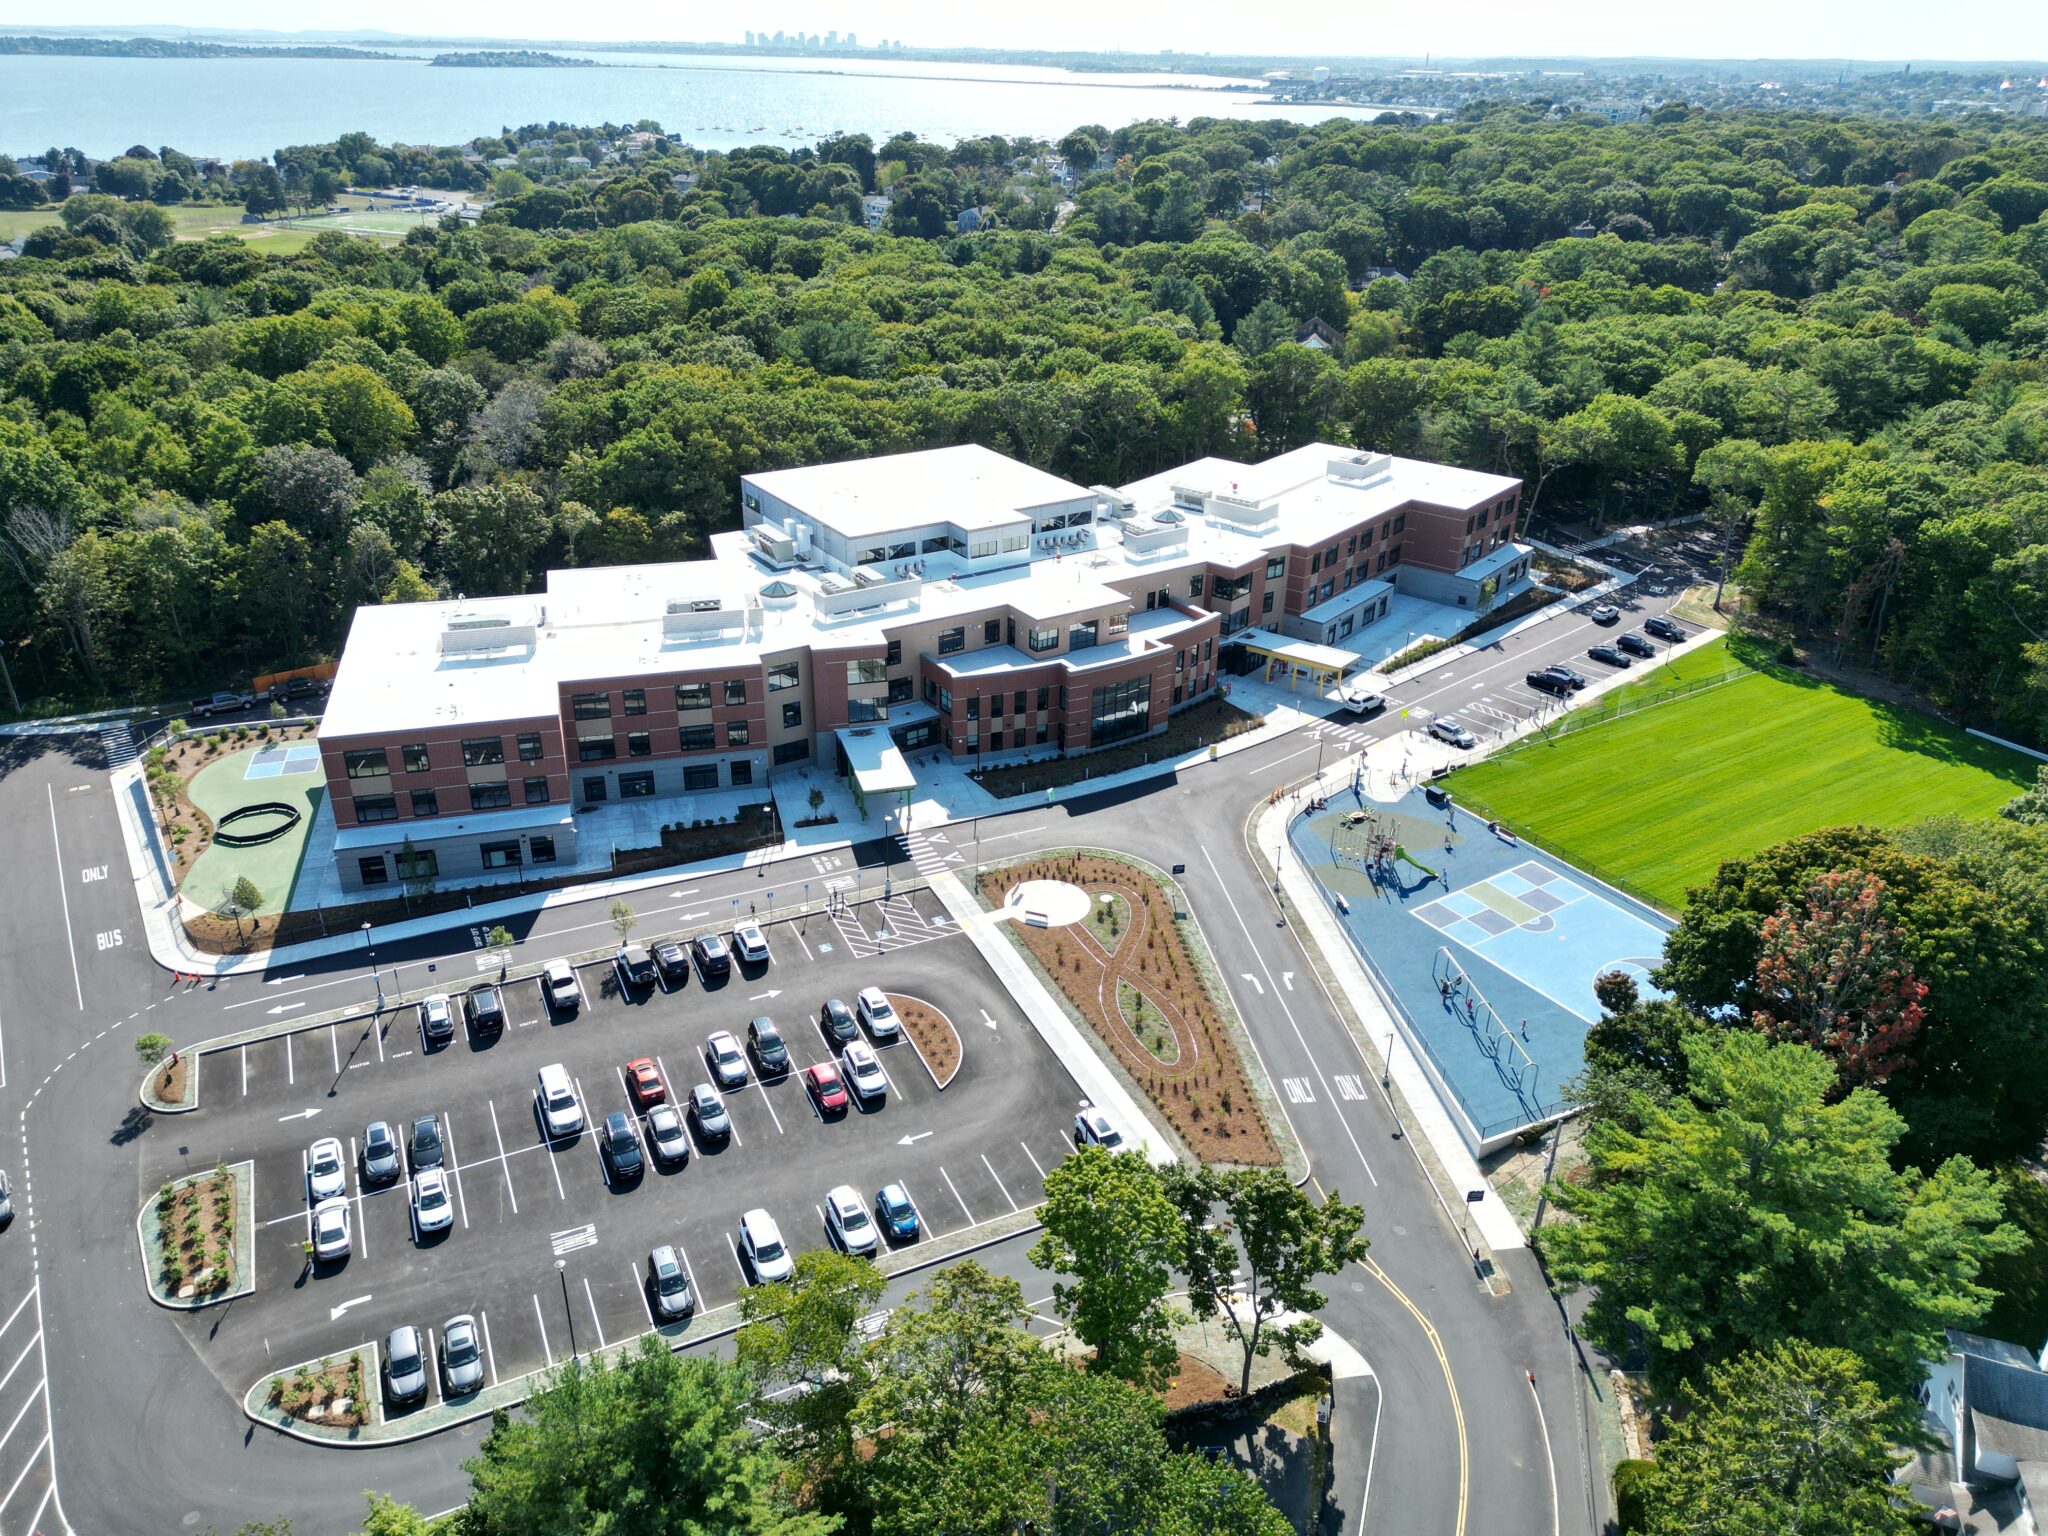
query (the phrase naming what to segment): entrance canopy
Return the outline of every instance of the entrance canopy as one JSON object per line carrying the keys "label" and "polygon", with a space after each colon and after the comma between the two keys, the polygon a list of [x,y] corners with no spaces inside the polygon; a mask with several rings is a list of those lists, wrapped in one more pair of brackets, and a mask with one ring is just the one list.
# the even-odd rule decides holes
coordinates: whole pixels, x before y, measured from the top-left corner
{"label": "entrance canopy", "polygon": [[1304,673],[1320,687],[1327,682],[1339,679],[1361,659],[1358,653],[1337,647],[1289,638],[1265,629],[1247,629],[1232,639],[1252,654],[1266,658],[1265,680],[1272,681],[1276,664],[1283,664],[1288,674],[1291,689]]}
{"label": "entrance canopy", "polygon": [[880,725],[840,728],[835,733],[852,779],[861,798],[884,792],[908,791],[916,787],[917,780],[907,761],[885,728]]}

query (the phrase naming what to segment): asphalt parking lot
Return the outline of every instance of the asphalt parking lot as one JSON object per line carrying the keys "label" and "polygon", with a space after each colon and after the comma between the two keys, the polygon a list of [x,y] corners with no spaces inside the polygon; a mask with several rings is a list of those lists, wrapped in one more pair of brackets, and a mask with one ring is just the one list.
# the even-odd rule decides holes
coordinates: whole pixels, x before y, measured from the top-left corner
{"label": "asphalt parking lot", "polygon": [[[256,1164],[257,1290],[221,1315],[198,1314],[186,1325],[201,1353],[235,1395],[274,1369],[340,1352],[407,1322],[430,1328],[461,1312],[477,1315],[492,1383],[654,1327],[643,1278],[650,1247],[669,1242],[680,1248],[700,1313],[733,1301],[752,1280],[736,1248],[740,1213],[766,1207],[795,1251],[829,1244],[822,1208],[827,1189],[848,1182],[870,1200],[884,1182],[904,1182],[922,1218],[923,1242],[951,1237],[1037,1203],[1046,1171],[1067,1152],[1079,1091],[966,939],[944,922],[936,900],[923,891],[831,917],[769,927],[773,963],[626,997],[609,962],[580,968],[585,1007],[567,1018],[552,1014],[533,980],[505,987],[506,1028],[481,1038],[459,1021],[454,1040],[430,1049],[413,1008],[209,1054],[201,1072],[201,1108],[178,1122],[179,1161],[140,1169],[142,1189],[218,1159]],[[725,1095],[734,1130],[722,1145],[693,1134],[688,1161],[615,1182],[598,1148],[595,1131],[610,1110],[634,1111],[623,1070],[631,1059],[652,1056],[676,1101],[710,1076],[703,1044],[718,1029],[739,1034],[762,1012],[779,1022],[793,1061],[786,1076],[750,1079]],[[878,1051],[889,1085],[880,1103],[822,1115],[799,1075],[834,1052],[816,1017],[825,997],[852,999],[864,985],[923,998],[947,1012],[963,1038],[962,1068],[942,1093],[908,1039]],[[402,1141],[415,1115],[440,1115],[454,1216],[448,1231],[419,1237],[405,1180],[366,1188],[357,1156],[368,1121],[386,1120]],[[311,1236],[305,1152],[322,1135],[343,1142],[353,1231],[351,1255],[308,1272],[301,1245]],[[533,1101],[538,1069],[559,1061],[575,1081],[586,1124],[578,1135],[549,1139]],[[854,948],[849,928],[886,947]],[[451,993],[478,978],[450,976]]]}

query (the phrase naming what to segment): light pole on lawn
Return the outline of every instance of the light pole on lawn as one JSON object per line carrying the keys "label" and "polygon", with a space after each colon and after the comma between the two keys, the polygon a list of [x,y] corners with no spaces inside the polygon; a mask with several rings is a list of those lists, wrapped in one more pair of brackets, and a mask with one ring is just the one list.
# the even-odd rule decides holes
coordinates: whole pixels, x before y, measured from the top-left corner
{"label": "light pole on lawn", "polygon": [[385,1000],[380,971],[377,965],[372,938],[372,924],[365,920],[360,928],[365,944],[374,985],[376,989],[376,1009],[380,1014]]}

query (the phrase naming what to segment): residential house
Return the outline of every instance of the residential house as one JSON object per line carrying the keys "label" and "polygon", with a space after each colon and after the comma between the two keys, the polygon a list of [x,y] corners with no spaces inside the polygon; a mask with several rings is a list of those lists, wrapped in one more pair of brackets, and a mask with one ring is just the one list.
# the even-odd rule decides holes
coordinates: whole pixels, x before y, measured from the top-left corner
{"label": "residential house", "polygon": [[1324,351],[1341,351],[1343,338],[1329,323],[1319,317],[1312,317],[1299,325],[1294,339],[1297,344],[1311,350]]}
{"label": "residential house", "polygon": [[2037,1354],[2017,1344],[1950,1329],[1945,1354],[1931,1368],[1920,1394],[1938,1448],[1918,1453],[1896,1476],[1936,1530],[1987,1536],[2039,1536],[2043,1511],[2048,1511],[2048,1372]]}

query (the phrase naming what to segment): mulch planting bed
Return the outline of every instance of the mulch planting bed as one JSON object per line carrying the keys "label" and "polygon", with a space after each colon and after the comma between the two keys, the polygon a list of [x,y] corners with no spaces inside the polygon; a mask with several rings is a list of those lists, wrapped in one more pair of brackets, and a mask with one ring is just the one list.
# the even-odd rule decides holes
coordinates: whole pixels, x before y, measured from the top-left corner
{"label": "mulch planting bed", "polygon": [[271,1382],[270,1404],[293,1417],[308,1423],[338,1427],[362,1427],[370,1422],[363,1357],[358,1353],[281,1375]]}
{"label": "mulch planting bed", "polygon": [[[1206,1161],[1271,1167],[1282,1163],[1227,1029],[1174,918],[1171,901],[1157,882],[1130,864],[1091,854],[1061,854],[990,870],[980,878],[983,897],[1000,909],[1011,887],[1028,880],[1063,880],[1087,890],[1094,899],[1107,892],[1122,899],[1122,920],[1115,935],[1097,938],[1094,919],[1061,927],[1040,928],[1013,922],[1012,931],[1196,1156]],[[1145,999],[1144,1021],[1135,1030],[1119,1000],[1120,982]],[[1142,1035],[1171,1034],[1171,1045],[1156,1052]]]}
{"label": "mulch planting bed", "polygon": [[941,1089],[947,1086],[959,1068],[963,1052],[960,1034],[944,1013],[926,1001],[903,994],[885,994],[896,1012],[904,1030],[923,1059]]}
{"label": "mulch planting bed", "polygon": [[235,1224],[236,1198],[233,1172],[218,1166],[213,1174],[177,1187],[160,1189],[157,1208],[158,1228],[164,1254],[162,1279],[165,1289],[176,1297],[188,1283],[194,1295],[205,1296],[231,1287],[235,1281]]}
{"label": "mulch planting bed", "polygon": [[177,1053],[175,1060],[169,1059],[155,1069],[150,1085],[152,1091],[161,1102],[173,1104],[183,1103],[187,1095],[189,1076],[193,1067],[193,1059],[185,1053]]}

